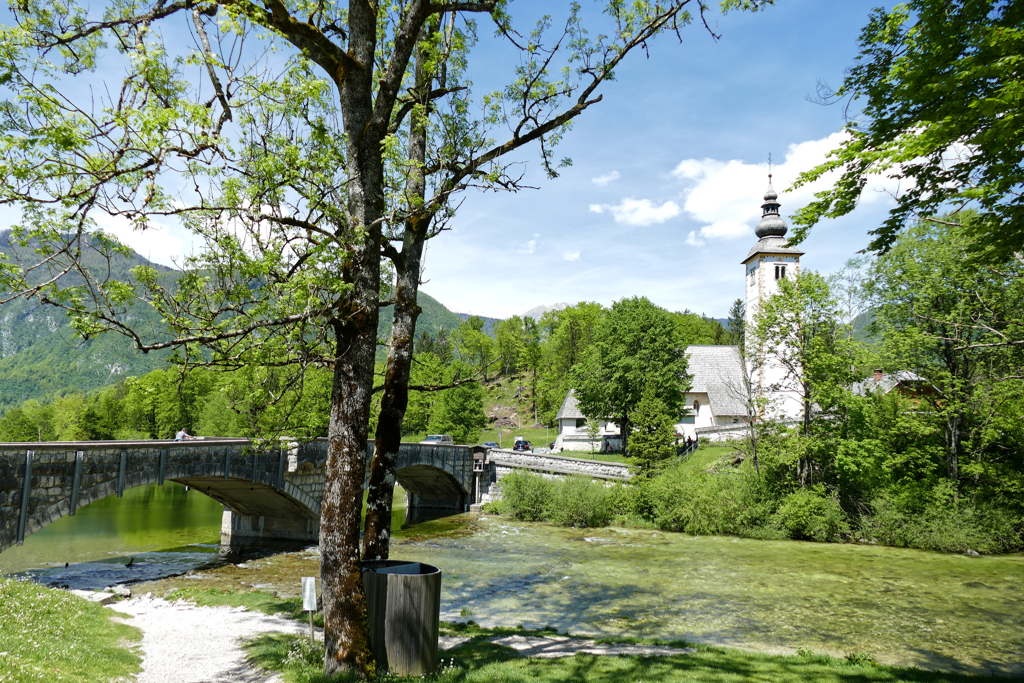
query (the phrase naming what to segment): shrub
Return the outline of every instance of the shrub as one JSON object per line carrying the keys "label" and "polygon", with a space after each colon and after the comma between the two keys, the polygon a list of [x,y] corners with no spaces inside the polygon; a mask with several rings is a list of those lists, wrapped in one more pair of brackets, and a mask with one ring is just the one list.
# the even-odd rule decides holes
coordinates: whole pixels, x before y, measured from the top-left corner
{"label": "shrub", "polygon": [[954,495],[953,484],[944,482],[930,490],[921,492],[914,496],[881,495],[871,501],[871,513],[861,519],[861,534],[887,545],[921,548],[946,552],[965,552],[969,549],[984,553],[1007,552],[1021,547],[1019,526],[1005,510],[983,503],[974,503]]}
{"label": "shrub", "polygon": [[555,524],[582,528],[608,525],[612,515],[612,493],[603,483],[582,475],[574,474],[554,485],[550,517]]}
{"label": "shrub", "polygon": [[850,528],[840,504],[836,498],[825,495],[823,490],[815,489],[801,489],[789,495],[784,499],[775,516],[776,525],[787,532],[790,538],[823,542],[835,541],[850,533]]}
{"label": "shrub", "polygon": [[741,525],[740,521],[743,506],[744,482],[742,477],[711,474],[702,470],[689,469],[683,466],[675,466],[653,480],[650,489],[650,494],[653,501],[655,523],[662,529],[697,534],[712,534],[735,533]]}
{"label": "shrub", "polygon": [[507,508],[503,500],[498,500],[485,503],[481,507],[481,512],[488,514],[502,515],[507,513]]}
{"label": "shrub", "polygon": [[502,499],[509,514],[516,519],[526,521],[540,521],[547,518],[547,511],[552,499],[553,483],[541,475],[522,471],[515,471],[504,476],[501,480]]}

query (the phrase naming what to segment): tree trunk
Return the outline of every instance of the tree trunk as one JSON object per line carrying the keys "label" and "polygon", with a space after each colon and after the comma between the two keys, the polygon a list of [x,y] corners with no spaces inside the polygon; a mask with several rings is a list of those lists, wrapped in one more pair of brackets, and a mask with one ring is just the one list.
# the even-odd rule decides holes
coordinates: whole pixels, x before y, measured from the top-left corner
{"label": "tree trunk", "polygon": [[[389,558],[390,531],[397,459],[401,441],[402,426],[408,403],[408,389],[414,345],[416,322],[421,309],[417,301],[423,248],[433,215],[425,210],[406,219],[401,255],[394,259],[396,270],[396,286],[393,324],[375,440],[375,453],[371,464],[363,542],[363,560],[380,560]],[[426,191],[424,168],[426,153],[426,112],[421,117],[414,114],[410,120],[409,157],[411,162],[406,187],[407,200],[413,208],[422,208]],[[427,107],[431,82],[424,68],[426,56],[421,46],[416,53],[416,84],[421,106]]]}
{"label": "tree trunk", "polygon": [[357,0],[349,3],[349,54],[361,67],[348,69],[339,79],[345,133],[348,139],[347,170],[349,182],[347,189],[348,224],[338,227],[340,242],[350,245],[342,271],[343,281],[353,287],[341,297],[333,324],[337,344],[329,428],[329,440],[320,529],[321,572],[325,627],[325,670],[327,675],[352,670],[369,677],[373,666],[361,572],[359,537],[362,495],[379,310],[381,216],[384,210],[384,179],[380,136],[370,127],[374,100],[373,69],[377,40],[377,18],[374,6]]}
{"label": "tree trunk", "polygon": [[393,324],[375,440],[375,453],[371,464],[363,544],[363,560],[388,559],[397,458],[401,442],[402,425],[408,402],[408,389],[412,360],[416,321],[421,310],[417,303],[420,258],[426,230],[419,230],[407,225],[406,233],[406,247],[403,251],[403,266],[414,264],[413,268],[399,267]]}

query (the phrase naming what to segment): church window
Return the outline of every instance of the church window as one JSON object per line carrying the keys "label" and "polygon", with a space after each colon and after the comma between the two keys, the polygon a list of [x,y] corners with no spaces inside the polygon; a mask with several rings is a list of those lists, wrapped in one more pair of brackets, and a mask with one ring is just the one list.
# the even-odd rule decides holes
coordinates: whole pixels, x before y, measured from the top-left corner
{"label": "church window", "polygon": [[781,279],[785,279],[786,275],[786,266],[777,264],[775,267],[775,279],[777,280]]}
{"label": "church window", "polygon": [[699,415],[700,407],[700,405],[699,400],[695,400],[694,399],[692,408],[694,416],[695,415]]}

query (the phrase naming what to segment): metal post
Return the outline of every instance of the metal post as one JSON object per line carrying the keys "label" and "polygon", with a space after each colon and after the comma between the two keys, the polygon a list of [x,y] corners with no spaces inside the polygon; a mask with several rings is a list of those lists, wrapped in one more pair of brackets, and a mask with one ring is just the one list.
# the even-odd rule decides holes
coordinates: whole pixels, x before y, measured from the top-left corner
{"label": "metal post", "polygon": [[24,477],[19,518],[17,538],[17,544],[22,546],[24,541],[28,514],[28,506],[31,490],[32,463],[34,455],[34,451],[26,450]]}
{"label": "metal post", "polygon": [[84,451],[79,450],[76,454],[74,470],[72,491],[69,516],[75,516],[78,505],[79,495],[83,467]]}
{"label": "metal post", "polygon": [[122,497],[124,492],[126,472],[127,456],[127,451],[121,451],[120,456],[119,472],[118,476],[117,495],[118,498]]}

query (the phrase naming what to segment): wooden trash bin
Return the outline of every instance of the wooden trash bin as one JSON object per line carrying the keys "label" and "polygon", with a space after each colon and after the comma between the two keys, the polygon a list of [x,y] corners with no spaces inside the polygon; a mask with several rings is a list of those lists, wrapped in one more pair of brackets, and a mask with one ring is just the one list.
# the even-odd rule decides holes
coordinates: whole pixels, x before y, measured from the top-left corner
{"label": "wooden trash bin", "polygon": [[401,676],[419,676],[434,672],[438,664],[438,647],[440,596],[442,572],[436,567],[424,563],[389,560],[363,562],[362,576],[367,604],[371,647],[379,671],[388,671]]}

